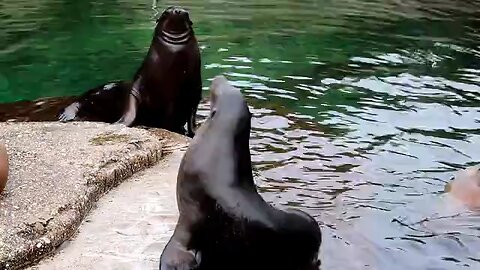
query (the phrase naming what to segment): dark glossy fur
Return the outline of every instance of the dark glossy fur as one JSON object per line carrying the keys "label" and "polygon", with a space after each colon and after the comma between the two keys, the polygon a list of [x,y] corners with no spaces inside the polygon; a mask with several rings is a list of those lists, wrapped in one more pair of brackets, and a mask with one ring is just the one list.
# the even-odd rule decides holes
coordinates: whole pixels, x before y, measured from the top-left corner
{"label": "dark glossy fur", "polygon": [[318,269],[319,265],[318,254],[321,242],[321,231],[315,220],[306,213],[296,210],[279,210],[268,204],[257,192],[253,179],[249,146],[249,140],[251,115],[247,105],[240,91],[229,84],[225,77],[216,77],[210,89],[212,104],[211,115],[199,129],[181,163],[177,180],[177,197],[180,216],[175,232],[162,254],[160,261],[160,270],[187,269],[244,269],[307,270]]}
{"label": "dark glossy fur", "polygon": [[[125,109],[125,104],[131,88],[131,83],[121,81],[117,81],[102,85],[89,90],[83,94],[75,101],[67,107],[62,110],[62,114],[60,116],[60,120],[65,121],[71,120],[86,121],[94,121],[110,123],[115,123],[123,113]],[[66,119],[67,115],[71,115],[74,119]]]}
{"label": "dark glossy fur", "polygon": [[[59,121],[82,120],[99,121],[112,123],[117,121],[128,126],[139,125],[162,128],[184,134],[185,132],[184,125],[188,125],[188,135],[193,137],[196,124],[196,111],[201,98],[202,85],[200,52],[188,13],[182,9],[171,7],[166,9],[158,21],[149,51],[141,66],[136,73],[132,82],[121,82],[114,88],[105,90],[103,85],[89,91],[79,98],[76,110],[73,106],[60,112]],[[121,105],[122,110],[117,109]]]}

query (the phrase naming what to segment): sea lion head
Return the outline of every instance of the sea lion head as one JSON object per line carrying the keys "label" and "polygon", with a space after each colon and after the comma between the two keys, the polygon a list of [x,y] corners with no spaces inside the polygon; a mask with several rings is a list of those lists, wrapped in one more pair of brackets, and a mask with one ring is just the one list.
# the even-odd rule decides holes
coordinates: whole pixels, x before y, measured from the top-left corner
{"label": "sea lion head", "polygon": [[212,128],[221,129],[222,135],[235,137],[243,135],[249,136],[250,130],[251,113],[250,112],[246,101],[240,90],[231,85],[224,76],[218,76],[214,78],[210,87],[210,96],[211,104],[209,120],[211,121]]}
{"label": "sea lion head", "polygon": [[193,35],[193,30],[192,26],[193,24],[191,20],[188,12],[184,9],[177,7],[172,6],[167,8],[157,20],[157,24],[155,30],[155,36],[160,38],[164,41],[171,44],[182,44],[188,42]]}
{"label": "sea lion head", "polygon": [[[189,167],[189,173],[199,173],[204,174],[205,168],[209,168],[207,174],[211,174],[213,165],[206,163],[217,162],[205,157],[211,155],[216,157],[221,156],[222,162],[233,162],[228,166],[221,166],[217,167],[219,171],[223,170],[224,175],[232,176],[232,181],[240,181],[251,190],[255,190],[252,173],[250,150],[249,144],[251,123],[251,113],[244,97],[239,89],[231,85],[225,77],[221,76],[217,76],[213,80],[210,87],[210,114],[207,119],[197,130],[193,139],[187,152],[188,159],[191,164]],[[235,172],[225,172],[232,169]],[[225,177],[222,181],[227,181]]]}

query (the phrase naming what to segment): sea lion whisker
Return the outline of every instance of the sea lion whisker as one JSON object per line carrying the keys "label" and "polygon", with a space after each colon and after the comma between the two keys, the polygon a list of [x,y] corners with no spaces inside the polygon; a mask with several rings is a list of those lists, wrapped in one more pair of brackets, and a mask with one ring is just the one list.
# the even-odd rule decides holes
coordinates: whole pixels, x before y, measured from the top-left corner
{"label": "sea lion whisker", "polygon": [[169,33],[165,31],[162,31],[162,36],[161,34],[160,39],[168,43],[173,44],[182,44],[186,43],[190,40],[191,36],[191,31],[189,30],[180,34]]}
{"label": "sea lion whisker", "polygon": [[184,32],[174,33],[163,30],[162,29],[162,34],[169,37],[169,38],[176,39],[182,39],[190,35],[191,33],[190,29]]}

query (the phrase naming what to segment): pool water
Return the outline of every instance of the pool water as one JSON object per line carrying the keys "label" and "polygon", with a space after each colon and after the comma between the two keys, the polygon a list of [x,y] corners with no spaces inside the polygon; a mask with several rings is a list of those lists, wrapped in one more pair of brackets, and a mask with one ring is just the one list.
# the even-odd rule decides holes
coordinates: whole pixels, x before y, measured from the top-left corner
{"label": "pool water", "polygon": [[[245,93],[254,115],[251,148],[259,189],[268,201],[279,207],[296,207],[313,215],[321,223],[324,238],[321,255],[323,269],[480,269],[480,215],[463,207],[443,192],[446,184],[458,169],[480,163],[480,2],[455,0],[382,0],[289,0],[238,1],[205,0],[158,1],[160,11],[171,3],[189,9],[202,50],[204,95],[199,114],[208,115],[208,87],[214,75],[223,74]],[[106,81],[131,78],[145,56],[151,40],[155,14],[150,1],[130,0],[78,1],[56,0],[2,0],[0,4],[0,103],[44,97],[75,95]]]}

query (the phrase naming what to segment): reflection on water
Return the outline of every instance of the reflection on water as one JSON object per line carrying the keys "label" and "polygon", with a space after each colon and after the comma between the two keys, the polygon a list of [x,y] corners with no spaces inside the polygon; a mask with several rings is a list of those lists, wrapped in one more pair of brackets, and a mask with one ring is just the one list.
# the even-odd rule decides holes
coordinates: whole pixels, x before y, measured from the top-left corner
{"label": "reflection on water", "polygon": [[[246,94],[254,114],[251,146],[260,189],[264,197],[275,204],[300,208],[314,215],[322,225],[324,236],[322,262],[325,269],[458,269],[480,267],[480,219],[478,213],[466,211],[442,193],[445,184],[456,170],[480,161],[480,91],[480,5],[478,1],[416,0],[400,1],[388,0],[360,1],[356,0],[324,1],[307,0],[225,1],[220,0],[200,1],[161,1],[162,8],[170,4],[180,4],[191,11],[203,53],[205,98],[210,79],[222,72]],[[2,0],[0,11],[0,102],[77,94],[104,81],[130,77],[140,63],[149,45],[153,27],[151,2],[136,0],[82,1],[50,0],[34,1]],[[201,106],[200,114],[207,115],[208,99]]]}

